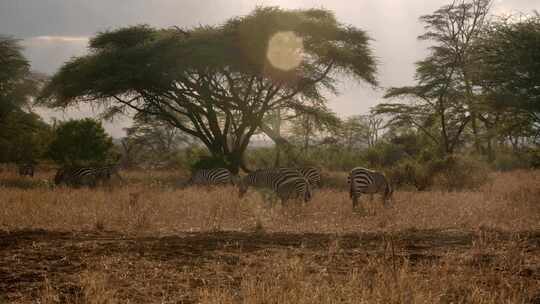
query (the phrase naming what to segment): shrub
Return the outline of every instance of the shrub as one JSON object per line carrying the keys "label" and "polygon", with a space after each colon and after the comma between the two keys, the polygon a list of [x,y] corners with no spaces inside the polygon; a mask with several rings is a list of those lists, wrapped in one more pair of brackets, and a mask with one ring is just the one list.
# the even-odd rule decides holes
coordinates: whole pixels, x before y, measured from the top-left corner
{"label": "shrub", "polygon": [[113,145],[111,137],[104,130],[100,122],[88,118],[79,120],[71,120],[60,124],[55,131],[55,138],[50,145],[49,150],[50,157],[59,164],[70,165],[82,165],[100,163],[112,160],[115,157],[112,152]]}
{"label": "shrub", "polygon": [[425,190],[431,186],[431,174],[430,167],[429,163],[423,163],[411,158],[407,158],[402,160],[395,165],[385,171],[387,176],[394,187],[414,186],[419,191]]}
{"label": "shrub", "polygon": [[432,184],[437,188],[453,191],[455,190],[472,189],[478,188],[489,180],[489,166],[484,162],[473,157],[468,157],[452,155],[436,161],[431,164],[431,170],[433,179]]}
{"label": "shrub", "polygon": [[201,158],[200,158],[191,165],[191,172],[203,169],[224,168],[229,168],[231,164],[227,162],[224,158],[212,156],[201,156]]}

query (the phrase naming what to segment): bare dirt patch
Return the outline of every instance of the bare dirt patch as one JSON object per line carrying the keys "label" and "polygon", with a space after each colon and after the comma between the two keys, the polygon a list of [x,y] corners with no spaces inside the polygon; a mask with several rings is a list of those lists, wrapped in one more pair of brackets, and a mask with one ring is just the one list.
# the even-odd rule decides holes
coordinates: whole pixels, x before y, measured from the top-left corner
{"label": "bare dirt patch", "polygon": [[[511,283],[516,290],[527,287],[522,299],[532,302],[540,287],[540,232],[516,233],[511,234],[494,231],[465,232],[442,230],[408,231],[391,234],[374,233],[342,234],[246,233],[239,232],[193,233],[164,237],[130,236],[112,232],[84,232],[70,233],[34,230],[32,231],[0,232],[0,294],[8,302],[29,302],[43,296],[44,292],[55,294],[52,298],[62,302],[76,302],[84,297],[91,285],[101,280],[102,288],[110,292],[109,298],[121,302],[147,302],[196,303],[204,299],[205,292],[224,291],[234,299],[241,300],[247,274],[267,274],[271,268],[280,268],[285,261],[294,261],[304,266],[300,280],[311,280],[309,277],[323,275],[335,283],[347,279],[352,272],[372,267],[374,271],[386,271],[400,276],[405,266],[412,273],[430,280],[430,267],[448,264],[465,272],[483,272],[483,287],[487,290],[499,288],[499,282],[488,280],[493,276]],[[518,265],[509,263],[510,250],[518,249],[522,257]]]}

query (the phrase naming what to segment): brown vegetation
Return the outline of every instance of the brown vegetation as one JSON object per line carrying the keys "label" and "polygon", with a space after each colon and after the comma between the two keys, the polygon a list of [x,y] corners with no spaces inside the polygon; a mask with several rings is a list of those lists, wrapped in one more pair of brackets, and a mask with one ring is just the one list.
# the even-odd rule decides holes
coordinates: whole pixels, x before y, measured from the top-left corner
{"label": "brown vegetation", "polygon": [[338,189],[322,189],[307,206],[272,207],[256,192],[252,191],[241,201],[235,188],[180,188],[183,179],[173,172],[133,173],[124,174],[127,183],[94,189],[52,188],[47,181],[53,173],[38,171],[36,179],[20,178],[13,172],[3,171],[0,178],[0,225],[0,301],[23,303],[39,300],[43,303],[71,302],[76,303],[158,302],[169,303],[500,303],[537,303],[540,298],[540,171],[519,171],[492,174],[491,181],[475,191],[432,191],[418,192],[396,191],[392,208],[384,209],[378,197],[372,202],[366,196],[362,200],[371,215],[364,216],[351,212],[351,203],[346,192]]}

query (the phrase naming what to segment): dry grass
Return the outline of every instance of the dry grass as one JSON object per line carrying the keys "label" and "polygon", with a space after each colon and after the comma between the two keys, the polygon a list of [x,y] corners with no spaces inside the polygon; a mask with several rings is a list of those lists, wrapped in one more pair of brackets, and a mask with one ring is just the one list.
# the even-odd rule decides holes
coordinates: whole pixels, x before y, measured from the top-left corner
{"label": "dry grass", "polygon": [[[540,172],[519,171],[511,173],[495,173],[494,182],[484,186],[478,191],[450,192],[439,191],[421,192],[395,192],[392,208],[384,209],[378,196],[371,203],[368,196],[362,199],[371,216],[366,217],[351,212],[351,203],[346,192],[326,189],[317,192],[314,198],[307,206],[273,207],[255,191],[251,191],[245,199],[239,201],[237,191],[234,187],[216,188],[189,188],[183,189],[173,186],[181,182],[166,183],[153,176],[148,177],[146,184],[136,172],[138,182],[129,182],[124,186],[93,189],[49,188],[41,177],[30,190],[24,182],[30,179],[20,179],[19,183],[25,185],[21,188],[13,187],[18,178],[11,178],[10,187],[0,188],[0,229],[8,230],[29,229],[42,229],[58,231],[82,231],[94,229],[129,233],[170,234],[187,231],[252,231],[258,225],[268,232],[293,232],[332,233],[388,231],[399,231],[409,229],[458,229],[473,230],[483,227],[507,231],[540,230]],[[131,175],[126,180],[136,180]]]}
{"label": "dry grass", "polygon": [[125,174],[125,184],[93,189],[52,188],[48,182],[53,172],[40,172],[34,180],[18,177],[11,171],[3,171],[0,177],[0,213],[0,302],[28,303],[38,300],[42,303],[121,303],[125,302],[200,303],[540,303],[540,171],[520,171],[493,174],[492,181],[476,191],[448,192],[441,191],[419,192],[397,191],[392,208],[384,209],[378,197],[371,204],[366,196],[363,201],[370,215],[364,216],[351,212],[351,201],[343,190],[324,189],[317,192],[312,202],[305,206],[272,207],[255,191],[240,201],[235,188],[179,188],[185,177],[171,172],[132,172]]}

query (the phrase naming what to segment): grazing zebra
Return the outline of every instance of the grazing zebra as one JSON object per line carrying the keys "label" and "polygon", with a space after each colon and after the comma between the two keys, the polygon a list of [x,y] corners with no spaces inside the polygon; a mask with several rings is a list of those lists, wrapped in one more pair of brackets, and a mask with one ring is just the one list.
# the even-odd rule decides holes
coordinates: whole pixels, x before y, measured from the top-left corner
{"label": "grazing zebra", "polygon": [[213,169],[203,169],[195,171],[190,178],[187,183],[187,185],[224,185],[229,184],[234,185],[234,178],[232,174],[228,169],[224,168],[215,168]]}
{"label": "grazing zebra", "polygon": [[312,187],[317,186],[315,187],[321,188],[321,171],[319,168],[315,167],[301,167],[303,168],[298,168],[298,170],[309,182]]}
{"label": "grazing zebra", "polygon": [[249,186],[260,188],[265,188],[273,190],[281,200],[283,205],[290,199],[303,199],[304,203],[311,200],[311,188],[307,179],[303,177],[301,173],[296,169],[284,168],[277,168],[275,169],[264,169],[258,170],[247,175],[240,181],[239,188],[239,196],[242,197],[247,191]]}
{"label": "grazing zebra", "polygon": [[371,198],[374,193],[383,193],[383,205],[387,208],[387,201],[391,198],[393,191],[390,184],[386,178],[382,173],[360,167],[356,167],[349,172],[348,181],[350,188],[350,195],[353,204],[353,208],[356,208],[358,204],[358,200],[361,194],[371,194]]}
{"label": "grazing zebra", "polygon": [[56,185],[63,184],[71,186],[84,186],[95,187],[99,182],[104,183],[110,181],[112,175],[117,176],[121,181],[122,179],[118,172],[118,165],[111,165],[113,166],[91,167],[66,167],[60,168],[57,172],[55,176],[54,181]]}
{"label": "grazing zebra", "polygon": [[18,172],[20,176],[27,176],[34,177],[35,167],[33,163],[22,163],[24,164],[19,164],[18,168]]}

